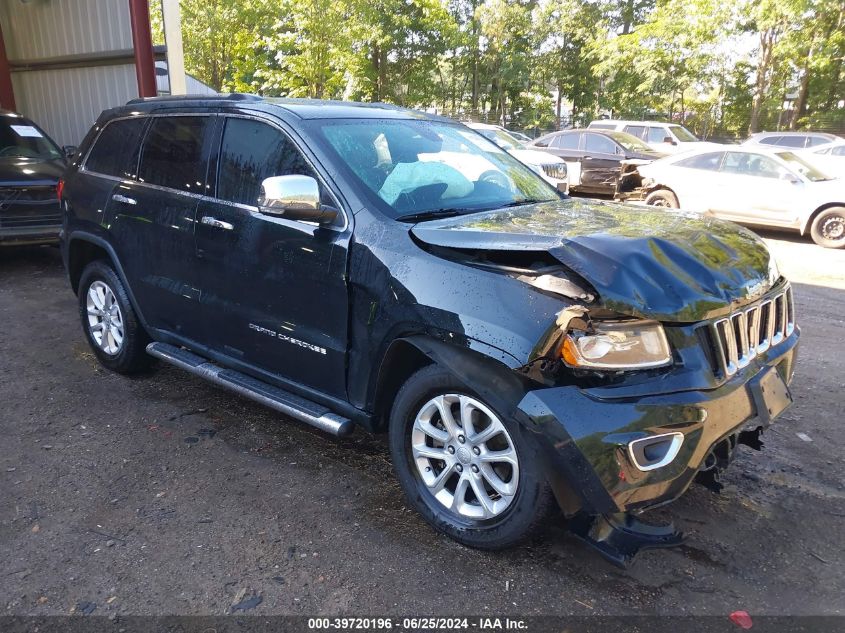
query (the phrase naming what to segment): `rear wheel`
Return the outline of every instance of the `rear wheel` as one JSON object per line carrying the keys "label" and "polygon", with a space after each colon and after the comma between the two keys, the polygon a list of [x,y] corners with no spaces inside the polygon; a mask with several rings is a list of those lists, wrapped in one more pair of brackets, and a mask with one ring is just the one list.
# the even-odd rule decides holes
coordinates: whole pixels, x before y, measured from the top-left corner
{"label": "rear wheel", "polygon": [[667,189],[658,189],[651,192],[646,196],[645,201],[647,205],[666,208],[679,208],[679,203],[675,194]]}
{"label": "rear wheel", "polygon": [[845,207],[833,207],[824,210],[816,215],[811,225],[810,232],[812,238],[815,243],[821,246],[829,248],[845,248]]}
{"label": "rear wheel", "polygon": [[79,289],[79,310],[84,332],[93,351],[102,365],[113,371],[125,374],[135,373],[149,367],[152,359],[146,353],[145,349],[150,340],[137,319],[123,284],[111,266],[99,260],[88,264],[81,275]]}
{"label": "rear wheel", "polygon": [[517,424],[498,413],[475,394],[465,388],[441,367],[434,365],[420,370],[409,379],[398,394],[392,410],[389,430],[391,454],[398,478],[410,502],[433,527],[465,545],[485,549],[501,549],[512,545],[536,533],[554,506],[553,496]]}

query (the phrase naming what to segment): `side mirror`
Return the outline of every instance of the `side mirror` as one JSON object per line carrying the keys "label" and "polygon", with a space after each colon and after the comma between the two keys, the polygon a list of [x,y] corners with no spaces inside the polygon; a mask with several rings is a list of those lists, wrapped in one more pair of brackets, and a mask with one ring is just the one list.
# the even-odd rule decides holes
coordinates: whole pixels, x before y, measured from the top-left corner
{"label": "side mirror", "polygon": [[66,158],[71,159],[78,153],[78,147],[71,145],[62,146],[62,150]]}
{"label": "side mirror", "polygon": [[299,221],[317,222],[323,224],[329,224],[337,220],[338,210],[321,205],[320,198],[319,184],[313,177],[300,175],[287,175],[266,178],[262,182],[261,191],[258,202],[260,212],[267,215]]}
{"label": "side mirror", "polygon": [[677,144],[675,140],[670,136],[666,136],[665,138],[664,136],[663,142],[668,144],[675,145]]}
{"label": "side mirror", "polygon": [[783,171],[780,175],[780,179],[794,185],[795,184],[799,184],[802,182],[801,179],[794,174],[787,171]]}

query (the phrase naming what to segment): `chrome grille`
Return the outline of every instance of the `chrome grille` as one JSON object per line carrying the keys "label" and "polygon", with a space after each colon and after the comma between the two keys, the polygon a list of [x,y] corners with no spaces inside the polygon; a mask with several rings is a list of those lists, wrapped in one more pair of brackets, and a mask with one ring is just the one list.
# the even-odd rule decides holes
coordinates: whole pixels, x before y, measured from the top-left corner
{"label": "chrome grille", "polygon": [[794,305],[791,286],[786,289],[752,306],[733,313],[728,317],[716,321],[710,325],[712,338],[716,355],[717,365],[726,376],[731,376],[746,366],[758,355],[779,344],[792,334],[794,327]]}
{"label": "chrome grille", "polygon": [[560,180],[567,180],[567,168],[565,163],[553,163],[551,164],[545,164],[541,166],[544,172],[548,177]]}

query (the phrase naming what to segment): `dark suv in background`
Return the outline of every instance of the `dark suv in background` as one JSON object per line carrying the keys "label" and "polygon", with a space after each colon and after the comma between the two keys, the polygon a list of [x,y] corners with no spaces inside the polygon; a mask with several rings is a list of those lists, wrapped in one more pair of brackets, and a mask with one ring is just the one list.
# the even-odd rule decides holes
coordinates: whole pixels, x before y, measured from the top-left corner
{"label": "dark suv in background", "polygon": [[63,254],[85,334],[101,364],[120,373],[139,371],[154,356],[340,437],[357,425],[388,433],[395,471],[412,505],[436,528],[468,546],[504,548],[533,533],[558,506],[575,532],[619,563],[642,547],[677,543],[674,529],[641,524],[635,514],[679,497],[696,478],[713,487],[740,442],[759,448],[759,432],[788,405],[797,339],[791,290],[760,239],[733,224],[683,213],[571,200],[493,143],[458,123],[396,107],[233,95],[199,100],[172,98],[137,101],[102,114],[65,176]]}
{"label": "dark suv in background", "polygon": [[0,110],[0,245],[49,244],[58,242],[61,219],[57,187],[59,179],[66,166],[64,152],[33,122],[19,114]]}

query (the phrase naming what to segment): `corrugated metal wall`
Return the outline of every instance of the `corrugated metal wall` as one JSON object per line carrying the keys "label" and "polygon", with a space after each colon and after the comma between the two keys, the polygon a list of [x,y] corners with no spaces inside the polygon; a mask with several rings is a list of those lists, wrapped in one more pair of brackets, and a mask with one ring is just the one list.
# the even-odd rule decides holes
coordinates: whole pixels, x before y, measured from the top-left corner
{"label": "corrugated metal wall", "polygon": [[16,64],[62,59],[67,56],[111,52],[133,49],[128,0],[0,0],[0,17],[8,56],[14,71],[12,77],[18,109],[41,125],[60,145],[77,145],[101,111],[122,104],[138,95],[134,64],[106,65],[82,68],[39,70],[14,70]]}

